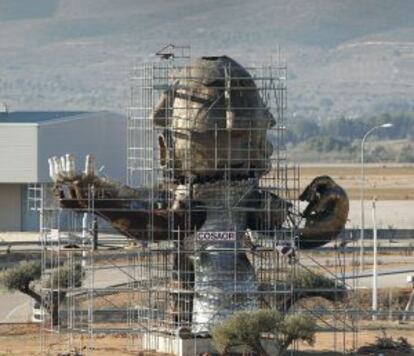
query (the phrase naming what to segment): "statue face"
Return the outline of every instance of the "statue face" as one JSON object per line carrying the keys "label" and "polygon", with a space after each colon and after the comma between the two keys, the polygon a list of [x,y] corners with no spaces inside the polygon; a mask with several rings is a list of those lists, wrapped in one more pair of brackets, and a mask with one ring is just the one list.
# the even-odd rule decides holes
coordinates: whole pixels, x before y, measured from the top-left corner
{"label": "statue face", "polygon": [[254,81],[249,73],[235,61],[227,57],[204,57],[194,61],[188,66],[174,74],[174,81],[169,92],[162,97],[154,112],[155,123],[166,128],[165,135],[169,135],[170,150],[173,154],[172,160],[177,176],[194,175],[207,178],[221,175],[229,167],[233,176],[243,177],[264,174],[270,167],[269,159],[273,150],[266,137],[267,130],[275,124],[274,119],[261,97]]}

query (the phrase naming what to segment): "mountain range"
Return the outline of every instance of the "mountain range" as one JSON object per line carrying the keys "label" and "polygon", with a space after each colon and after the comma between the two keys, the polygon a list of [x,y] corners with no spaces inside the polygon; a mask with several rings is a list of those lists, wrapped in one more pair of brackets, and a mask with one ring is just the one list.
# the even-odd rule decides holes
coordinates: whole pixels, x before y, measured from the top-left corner
{"label": "mountain range", "polygon": [[155,0],[0,0],[0,102],[6,102],[12,110],[112,110],[125,113],[129,98],[129,76],[132,65],[154,59],[154,53],[167,44],[190,45],[192,56],[227,54],[245,65],[266,63],[272,58],[282,57],[288,63],[288,93],[289,115],[310,117],[319,120],[340,117],[357,117],[385,112],[414,110],[414,1],[406,0]]}

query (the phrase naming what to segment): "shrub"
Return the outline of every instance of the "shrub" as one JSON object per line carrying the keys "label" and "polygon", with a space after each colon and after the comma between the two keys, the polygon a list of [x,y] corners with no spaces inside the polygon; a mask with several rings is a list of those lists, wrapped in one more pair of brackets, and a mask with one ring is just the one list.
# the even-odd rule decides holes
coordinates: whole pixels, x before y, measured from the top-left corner
{"label": "shrub", "polygon": [[5,286],[8,290],[13,291],[18,290],[23,291],[29,288],[31,283],[36,280],[40,279],[41,275],[41,268],[40,263],[36,262],[30,262],[24,261],[19,263],[16,267],[8,269],[3,272],[0,277],[0,283]]}
{"label": "shrub", "polygon": [[393,161],[394,159],[394,155],[390,149],[385,147],[381,145],[377,145],[372,151],[367,154],[365,158],[366,162],[384,162]]}
{"label": "shrub", "polygon": [[410,145],[406,145],[402,147],[402,148],[399,155],[399,162],[408,163],[414,163],[414,146]]}
{"label": "shrub", "polygon": [[377,337],[375,342],[359,348],[358,351],[359,354],[376,354],[385,351],[398,351],[402,353],[412,354],[412,346],[405,337],[400,337],[396,340],[393,339],[393,337],[388,337],[385,330],[383,328],[382,333],[383,333],[382,337]]}
{"label": "shrub", "polygon": [[[280,353],[287,349],[292,342],[300,340],[313,345],[315,337],[315,323],[310,317],[302,315],[292,315],[285,318],[282,314],[276,311],[266,310],[257,310],[253,311],[238,312],[229,317],[219,325],[213,328],[212,333],[213,344],[220,353],[226,353],[232,350],[239,352],[255,352],[261,355],[269,355],[263,345],[263,339],[264,333],[271,337],[266,340],[272,344],[273,349]],[[273,350],[272,355],[275,355]]]}

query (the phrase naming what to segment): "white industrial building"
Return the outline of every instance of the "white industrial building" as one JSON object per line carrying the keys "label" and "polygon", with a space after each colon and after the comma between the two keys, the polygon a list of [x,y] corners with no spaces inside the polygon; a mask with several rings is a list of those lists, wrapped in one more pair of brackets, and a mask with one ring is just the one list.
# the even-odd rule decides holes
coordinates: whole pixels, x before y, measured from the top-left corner
{"label": "white industrial building", "polygon": [[69,153],[74,155],[78,164],[78,169],[82,169],[86,153],[94,156],[98,167],[104,166],[105,174],[123,182],[126,176],[126,134],[127,124],[125,116],[109,112],[0,112],[0,231],[32,231],[38,229],[38,218],[36,213],[27,207],[28,185],[49,182],[48,158]]}

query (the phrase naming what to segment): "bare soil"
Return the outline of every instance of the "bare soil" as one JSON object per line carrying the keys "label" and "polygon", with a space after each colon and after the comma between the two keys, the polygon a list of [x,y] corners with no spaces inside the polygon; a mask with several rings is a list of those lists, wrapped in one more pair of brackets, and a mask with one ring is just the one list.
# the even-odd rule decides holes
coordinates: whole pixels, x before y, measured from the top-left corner
{"label": "bare soil", "polygon": [[[54,355],[74,355],[74,351],[86,355],[89,348],[96,355],[104,356],[121,355],[159,356],[168,355],[149,351],[139,351],[140,346],[138,338],[134,339],[124,334],[104,335],[96,335],[92,341],[86,336],[73,335],[72,341],[68,334],[52,334],[40,331],[40,326],[36,324],[1,324],[0,329],[0,355],[39,355],[43,354]],[[350,352],[357,341],[357,346],[361,346],[375,341],[376,336],[382,336],[382,330],[386,330],[387,335],[396,338],[401,336],[405,337],[414,345],[414,326],[413,322],[406,324],[399,324],[395,322],[374,322],[361,321],[359,334],[336,332],[319,332],[316,336],[316,342],[313,347],[303,344],[298,345],[297,349],[301,351],[294,355],[323,355],[327,356],[346,355]],[[386,353],[383,355],[404,355],[397,353]]]}

